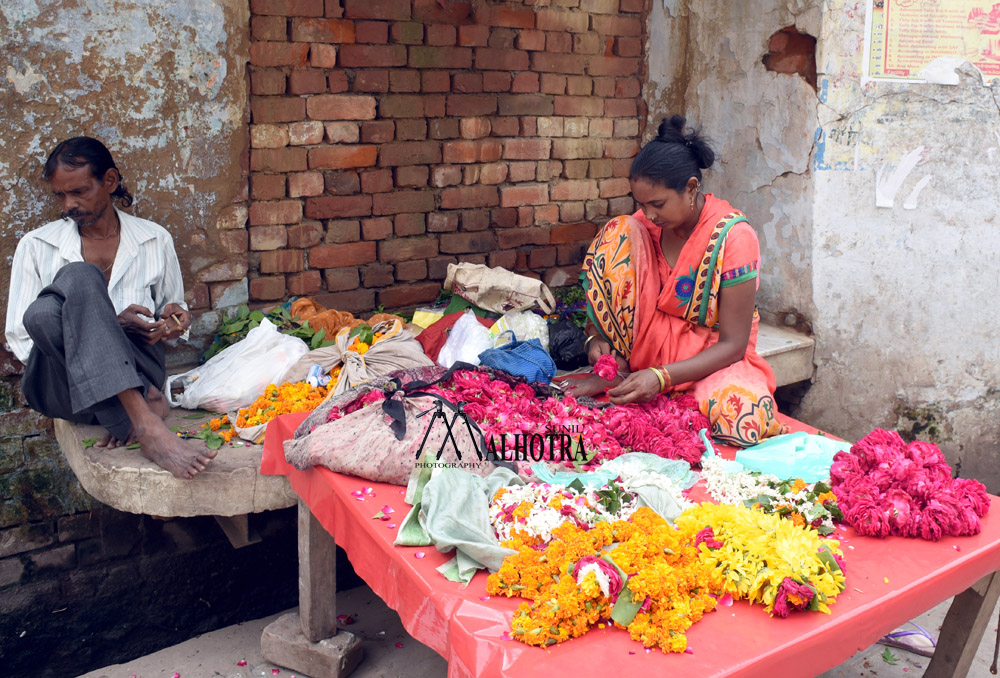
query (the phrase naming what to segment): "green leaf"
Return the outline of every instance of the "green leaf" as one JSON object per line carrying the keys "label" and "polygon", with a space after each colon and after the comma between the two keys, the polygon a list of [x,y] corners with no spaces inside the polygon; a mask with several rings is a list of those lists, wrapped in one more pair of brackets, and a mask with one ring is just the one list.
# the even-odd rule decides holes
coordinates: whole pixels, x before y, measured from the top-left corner
{"label": "green leaf", "polygon": [[326,333],[325,329],[320,329],[317,333],[313,335],[309,343],[311,349],[315,349],[319,348],[323,341]]}
{"label": "green leaf", "polygon": [[384,517],[385,517],[385,515],[383,511],[379,511],[379,512],[372,516],[372,519],[380,519]]}
{"label": "green leaf", "polygon": [[575,479],[567,485],[567,488],[574,490],[579,493],[583,493],[585,491],[585,487],[579,478]]}
{"label": "green leaf", "polygon": [[237,317],[242,320],[247,319],[250,314],[250,308],[246,305],[239,305],[237,312]]}
{"label": "green leaf", "polygon": [[898,658],[893,654],[889,648],[885,648],[881,656],[882,661],[890,665],[895,666],[898,662]]}
{"label": "green leaf", "polygon": [[81,442],[84,449],[88,449],[94,446],[98,440],[97,438],[89,438],[87,439],[83,439]]}
{"label": "green leaf", "polygon": [[265,315],[260,311],[254,311],[250,313],[249,318],[253,323],[259,323],[265,319]]}
{"label": "green leaf", "polygon": [[220,448],[224,442],[224,439],[215,432],[211,432],[212,435],[204,437],[205,444],[208,449],[216,450]]}
{"label": "green leaf", "polygon": [[196,412],[182,417],[187,420],[191,420],[202,419],[209,415],[209,413],[201,412]]}
{"label": "green leaf", "polygon": [[169,430],[176,433],[181,431],[183,427],[177,426],[173,426],[175,427],[170,427]]}
{"label": "green leaf", "polygon": [[137,442],[124,446],[126,450],[135,450],[140,448],[141,444]]}

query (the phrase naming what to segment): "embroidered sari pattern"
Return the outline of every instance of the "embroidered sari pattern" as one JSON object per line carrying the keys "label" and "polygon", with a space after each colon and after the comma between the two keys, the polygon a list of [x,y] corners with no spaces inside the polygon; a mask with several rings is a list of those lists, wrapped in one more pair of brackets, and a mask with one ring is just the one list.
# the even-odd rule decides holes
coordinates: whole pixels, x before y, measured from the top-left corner
{"label": "embroidered sari pattern", "polygon": [[[722,280],[722,272],[718,264],[723,258],[726,236],[734,224],[747,221],[746,217],[739,212],[731,212],[717,222],[708,238],[708,243],[697,269],[692,278],[692,292],[680,306],[683,310],[682,317],[693,323],[715,328],[718,318],[718,295]],[[678,286],[689,277],[678,277]]]}
{"label": "embroidered sari pattern", "polygon": [[586,294],[588,314],[591,320],[616,351],[626,359],[630,357],[633,336],[636,289],[635,272],[628,225],[624,222],[627,217],[615,217],[597,235],[586,253],[581,276]]}
{"label": "embroidered sari pattern", "polygon": [[762,395],[753,390],[737,385],[729,384],[712,393],[708,400],[700,403],[701,411],[708,416],[711,423],[711,434],[713,438],[726,444],[742,447],[754,445],[769,437],[783,433],[786,429],[777,418],[777,408],[771,395]]}

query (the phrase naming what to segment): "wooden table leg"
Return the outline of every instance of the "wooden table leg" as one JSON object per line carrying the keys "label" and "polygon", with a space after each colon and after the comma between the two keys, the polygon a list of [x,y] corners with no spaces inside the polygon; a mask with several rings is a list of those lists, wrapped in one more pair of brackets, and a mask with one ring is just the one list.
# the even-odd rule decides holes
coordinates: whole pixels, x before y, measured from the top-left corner
{"label": "wooden table leg", "polygon": [[334,539],[312,514],[308,506],[300,499],[298,505],[299,608],[299,613],[303,635],[310,641],[315,642],[334,636],[337,632],[336,609],[336,545]]}
{"label": "wooden table leg", "polygon": [[968,674],[987,626],[1000,596],[1000,571],[983,578],[967,590],[955,597],[944,621],[933,657],[924,674],[924,678],[965,678]]}

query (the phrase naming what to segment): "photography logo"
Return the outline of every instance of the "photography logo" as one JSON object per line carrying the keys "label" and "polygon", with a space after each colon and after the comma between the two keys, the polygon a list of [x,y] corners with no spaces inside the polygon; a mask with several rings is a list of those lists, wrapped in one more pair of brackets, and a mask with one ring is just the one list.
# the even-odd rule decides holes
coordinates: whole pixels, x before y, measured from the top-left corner
{"label": "photography logo", "polygon": [[[479,461],[488,460],[494,462],[532,461],[537,462],[545,460],[554,462],[577,461],[586,463],[589,459],[584,448],[583,438],[578,426],[550,426],[545,434],[539,433],[518,432],[507,436],[492,436],[485,440],[480,429],[464,410],[465,402],[457,403],[450,419],[444,411],[444,402],[438,401],[434,407],[418,414],[418,418],[433,413],[416,455],[419,460],[427,443],[431,431],[438,421],[445,427],[446,433],[436,454],[436,460],[440,460],[449,444],[454,448],[457,459],[462,461],[462,452],[454,433],[460,431],[459,424],[464,424],[473,448]],[[482,438],[485,442],[482,448],[479,443]]]}

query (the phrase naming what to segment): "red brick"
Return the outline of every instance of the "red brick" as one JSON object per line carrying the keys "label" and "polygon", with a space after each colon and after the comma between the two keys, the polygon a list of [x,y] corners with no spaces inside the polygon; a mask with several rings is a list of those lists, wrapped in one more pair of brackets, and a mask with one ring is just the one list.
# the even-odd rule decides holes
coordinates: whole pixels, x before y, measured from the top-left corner
{"label": "red brick", "polygon": [[353,243],[330,245],[320,245],[309,249],[309,262],[311,268],[318,269],[336,268],[347,266],[358,266],[376,261],[376,243],[372,241],[362,241]]}
{"label": "red brick", "polygon": [[351,44],[342,46],[339,53],[340,66],[348,68],[387,67],[395,67],[404,66],[407,61],[407,48],[402,45],[361,45]]}
{"label": "red brick", "polygon": [[285,177],[283,174],[279,175],[261,174],[253,174],[250,178],[250,198],[254,200],[270,200],[285,197]]}
{"label": "red brick", "polygon": [[520,120],[516,117],[504,116],[506,117],[497,117],[491,118],[492,136],[497,137],[515,137],[519,135],[520,131]]}
{"label": "red brick", "polygon": [[551,288],[560,287],[573,284],[579,280],[580,266],[575,266],[553,267],[548,267],[545,271],[542,279],[545,284]]}
{"label": "red brick", "polygon": [[536,175],[536,164],[533,162],[513,162],[509,164],[509,170],[507,180],[512,182],[533,181]]}
{"label": "red brick", "polygon": [[619,0],[580,0],[580,9],[585,12],[599,14],[617,14],[619,10]]}
{"label": "red brick", "polygon": [[456,44],[457,40],[457,31],[455,25],[443,24],[431,24],[426,27],[426,44],[434,46],[451,46]]}
{"label": "red brick", "polygon": [[378,304],[386,308],[397,308],[411,306],[435,300],[440,292],[440,283],[427,281],[387,287],[378,291],[377,296]]}
{"label": "red brick", "polygon": [[506,164],[502,163],[484,165],[481,169],[480,176],[480,183],[487,185],[491,185],[503,183],[507,179],[508,173],[508,168]]}
{"label": "red brick", "polygon": [[321,121],[305,121],[295,122],[288,125],[289,145],[297,146],[306,145],[314,145],[322,143],[325,135],[325,127]]}
{"label": "red brick", "polygon": [[421,212],[416,214],[397,214],[394,220],[394,234],[398,237],[402,237],[416,235],[423,235],[426,231],[426,215]]}
{"label": "red brick", "polygon": [[610,159],[597,159],[589,161],[588,177],[601,179],[611,177],[613,176],[613,161]]}
{"label": "red brick", "polygon": [[440,249],[442,253],[456,254],[489,252],[496,249],[496,239],[490,231],[481,231],[470,233],[445,233],[440,236]]}
{"label": "red brick", "polygon": [[410,70],[393,70],[390,74],[390,90],[393,92],[419,92],[421,80],[419,72]]}
{"label": "red brick", "polygon": [[594,85],[593,90],[594,97],[595,96],[610,98],[615,96],[616,82],[616,78],[610,77],[596,77],[592,80]]}
{"label": "red brick", "polygon": [[367,216],[371,214],[372,196],[368,195],[356,195],[352,196],[326,196],[307,198],[305,208],[305,216],[311,219],[334,219],[355,216]]}
{"label": "red brick", "polygon": [[254,95],[280,95],[285,93],[286,89],[286,79],[283,71],[275,69],[256,69],[251,72],[251,93]]}
{"label": "red brick", "polygon": [[424,117],[424,101],[426,97],[418,95],[389,95],[381,98],[379,109],[379,113],[381,117],[419,118]]}
{"label": "red brick", "polygon": [[556,183],[552,186],[551,192],[553,201],[576,201],[596,199],[599,194],[596,180],[569,180]]}
{"label": "red brick", "polygon": [[483,90],[486,92],[505,92],[510,91],[512,84],[512,77],[510,73],[505,71],[486,71],[483,75]]}
{"label": "red brick", "polygon": [[635,99],[605,99],[605,117],[610,118],[635,118],[638,114],[637,104]]}
{"label": "red brick", "polygon": [[560,213],[559,206],[554,204],[535,207],[534,212],[534,223],[542,225],[558,223]]}
{"label": "red brick", "polygon": [[501,141],[489,139],[490,140],[462,141],[448,141],[443,144],[443,163],[460,163],[494,162],[500,158],[502,151]]}
{"label": "red brick", "polygon": [[613,164],[613,176],[618,177],[629,177],[632,163],[631,157],[626,158],[616,158],[612,160]]}
{"label": "red brick", "polygon": [[544,116],[554,114],[553,97],[549,95],[515,94],[513,95],[499,95],[499,115],[510,115],[517,116],[528,115],[535,116],[540,115]]}
{"label": "red brick", "polygon": [[302,202],[295,200],[284,200],[272,202],[256,202],[251,205],[249,211],[249,223],[251,226],[298,223],[302,219]]}
{"label": "red brick", "polygon": [[602,140],[598,139],[553,139],[552,154],[552,158],[563,159],[594,158],[604,157],[604,149]]}
{"label": "red brick", "polygon": [[[490,226],[490,213],[483,209],[470,209],[461,211],[461,231],[486,231]],[[490,211],[495,213],[496,209]]]}
{"label": "red brick", "polygon": [[312,247],[320,243],[323,236],[323,228],[321,222],[308,220],[301,223],[288,226],[286,229],[288,247],[296,249],[302,249]]}
{"label": "red brick", "polygon": [[587,73],[592,76],[635,76],[639,71],[639,60],[636,58],[629,58],[610,56],[595,56],[590,59],[587,68]]}
{"label": "red brick", "polygon": [[352,87],[352,90],[356,92],[368,92],[383,93],[388,91],[389,87],[389,70],[361,70],[356,73]]}
{"label": "red brick", "polygon": [[519,119],[520,125],[520,135],[523,137],[532,137],[537,136],[537,117],[533,116],[524,116]]}
{"label": "red brick", "polygon": [[590,18],[588,14],[572,10],[548,9],[539,9],[536,14],[536,23],[538,29],[546,31],[561,31],[573,33],[584,33],[588,31],[590,26]]}
{"label": "red brick", "polygon": [[415,260],[411,261],[402,262],[395,267],[395,280],[402,282],[411,282],[426,279],[427,275],[427,264],[426,260]]}
{"label": "red brick", "polygon": [[516,265],[517,253],[509,250],[507,251],[501,251],[491,252],[489,255],[488,265],[491,267],[502,267],[512,271]]}
{"label": "red brick", "polygon": [[375,143],[380,144],[394,140],[394,134],[395,126],[393,121],[387,120],[377,120],[379,121],[361,123],[361,141],[365,143]]}
{"label": "red brick", "polygon": [[372,145],[358,145],[354,146],[342,145],[335,146],[325,146],[309,150],[309,169],[340,169],[375,166],[377,157],[377,147]]}
{"label": "red brick", "polygon": [[449,95],[447,98],[447,115],[459,117],[470,116],[479,116],[492,114],[497,111],[497,97],[484,95],[462,95]]}
{"label": "red brick", "polygon": [[322,0],[251,0],[250,5],[251,14],[264,15],[295,16],[323,16],[324,4]]}
{"label": "red brick", "polygon": [[569,159],[564,162],[564,177],[571,179],[581,179],[586,178],[589,170],[589,161],[584,159]]}
{"label": "red brick", "polygon": [[[192,310],[206,308],[210,306],[210,298],[208,285],[199,283],[187,289],[185,293],[185,300],[188,304],[188,308]],[[10,373],[3,376],[10,376],[20,370],[12,370],[6,365],[4,371]]]}
{"label": "red brick", "polygon": [[573,43],[572,38],[572,34],[567,32],[546,32],[546,51],[551,53],[560,54],[571,54]]}
{"label": "red brick", "polygon": [[286,289],[284,276],[266,276],[252,279],[249,282],[249,295],[251,299],[265,301],[278,300],[284,298]]}
{"label": "red brick", "polygon": [[619,79],[616,84],[614,97],[620,98],[639,97],[641,90],[641,84],[638,78],[627,78],[625,79]]}
{"label": "red brick", "polygon": [[642,21],[638,18],[619,16],[592,16],[593,30],[605,36],[641,36],[642,32]]}
{"label": "red brick", "polygon": [[396,183],[397,187],[406,187],[423,188],[427,187],[429,176],[429,167],[422,165],[416,166],[405,166],[397,168],[396,173]]}
{"label": "red brick", "polygon": [[379,167],[408,165],[433,164],[441,162],[441,144],[433,141],[418,141],[416,142],[399,142],[382,145],[379,149]]}
{"label": "red brick", "polygon": [[459,123],[457,119],[453,118],[444,118],[440,119],[432,119],[429,123],[429,134],[432,139],[444,139],[455,138],[459,136]]}
{"label": "red brick", "polygon": [[[324,242],[328,244],[337,244],[357,242],[361,239],[360,230],[360,221],[352,219],[343,219],[339,220],[330,220],[326,222],[326,230]],[[307,204],[306,212],[309,209]]]}
{"label": "red brick", "polygon": [[[360,284],[358,268],[355,266],[349,267],[326,269],[323,273],[326,284],[327,290],[331,292],[356,289]],[[393,282],[390,278],[389,283]]]}
{"label": "red brick", "polygon": [[305,119],[305,100],[297,97],[279,97],[251,97],[251,119],[254,124],[296,121]]}
{"label": "red brick", "polygon": [[450,166],[440,166],[433,168],[431,176],[431,184],[435,187],[442,187],[456,185],[460,183],[462,179],[462,172],[460,167]]}
{"label": "red brick", "polygon": [[645,11],[645,4],[646,0],[620,0],[620,12],[630,12],[637,13]]}
{"label": "red brick", "polygon": [[289,175],[288,180],[288,193],[290,197],[305,197],[321,195],[324,189],[324,179],[321,173],[317,172],[307,172],[303,173],[294,173]]}
{"label": "red brick", "polygon": [[566,93],[567,83],[567,76],[550,73],[540,73],[540,91],[545,94],[556,94],[560,95]]}
{"label": "red brick", "polygon": [[515,45],[517,49],[535,51],[543,51],[545,48],[545,33],[540,30],[523,30],[518,32],[515,41]]}
{"label": "red brick", "polygon": [[335,94],[324,94],[307,98],[306,109],[309,117],[315,120],[369,120],[375,118],[375,98],[371,96]]}
{"label": "red brick", "polygon": [[281,66],[304,67],[308,62],[308,45],[304,44],[281,42],[255,42],[250,45],[250,65],[255,66],[267,67],[272,66]]}
{"label": "red brick", "polygon": [[393,236],[393,223],[391,218],[382,217],[366,219],[361,221],[361,226],[362,238],[365,240],[382,240]]}
{"label": "red brick", "polygon": [[461,93],[478,93],[483,91],[483,74],[479,73],[456,73],[452,79],[452,90]]}
{"label": "red brick", "polygon": [[373,263],[365,266],[363,277],[365,287],[382,287],[391,285],[395,282],[394,273],[394,266],[390,264],[377,263]]}
{"label": "red brick", "polygon": [[604,180],[599,182],[600,198],[608,198],[624,196],[629,194],[630,190],[629,180],[625,178],[614,178]]}
{"label": "red brick", "polygon": [[489,26],[483,25],[460,25],[458,28],[458,44],[462,46],[478,47],[487,45],[490,34],[490,30]]}
{"label": "red brick", "polygon": [[551,72],[571,74],[584,74],[585,61],[578,56],[570,54],[557,54],[546,52],[533,52],[531,55],[531,66],[532,70],[542,72]]}
{"label": "red brick", "polygon": [[319,271],[311,270],[300,273],[287,276],[287,285],[289,294],[295,296],[308,296],[313,295],[321,291],[322,287],[322,277]]}
{"label": "red brick", "polygon": [[556,263],[556,247],[542,247],[530,250],[528,254],[528,266],[533,269],[553,267]]}
{"label": "red brick", "polygon": [[301,271],[305,269],[305,254],[303,250],[275,250],[262,252],[260,256],[260,272],[265,274],[276,273],[292,273]]}
{"label": "red brick", "polygon": [[251,18],[251,34],[253,39],[257,41],[283,41],[287,40],[287,21],[285,17],[281,16],[255,16]]}
{"label": "red brick", "polygon": [[289,74],[288,83],[288,93],[296,95],[311,94],[325,92],[327,88],[327,78],[324,71],[312,69],[307,70],[294,70]]}
{"label": "red brick", "polygon": [[396,0],[342,0],[346,17],[357,19],[375,19],[401,21],[408,21],[411,17],[410,1]]}
{"label": "red brick", "polygon": [[255,124],[250,126],[250,144],[252,148],[280,148],[289,145],[289,134],[286,125],[264,124]]}
{"label": "red brick", "polygon": [[598,54],[603,52],[604,44],[599,35],[592,33],[585,34],[575,34],[573,37],[573,52],[577,54]]}
{"label": "red brick", "polygon": [[328,91],[331,93],[340,93],[348,91],[349,87],[349,84],[346,72],[342,70],[329,72],[328,79]]}
{"label": "red brick", "polygon": [[379,242],[378,261],[385,263],[394,263],[414,259],[424,259],[438,255],[438,242],[436,237],[428,236],[424,237],[396,238]]}
{"label": "red brick", "polygon": [[249,249],[256,251],[276,250],[287,247],[287,233],[284,226],[253,226],[248,229],[249,235]]}
{"label": "red brick", "polygon": [[330,69],[334,67],[336,63],[336,53],[337,49],[334,45],[314,42],[310,44],[310,50],[309,54],[310,64],[313,68]]}
{"label": "red brick", "polygon": [[277,149],[250,149],[250,170],[256,172],[264,171],[271,172],[287,172],[304,171],[308,169],[306,148],[281,148]]}
{"label": "red brick", "polygon": [[521,72],[515,76],[511,87],[511,91],[517,93],[537,93],[540,89],[539,74],[531,72]]}
{"label": "red brick", "polygon": [[552,140],[548,139],[508,139],[504,141],[504,147],[503,158],[508,159],[531,160],[549,159],[550,155]]}
{"label": "red brick", "polygon": [[631,158],[638,152],[639,146],[638,141],[634,139],[609,139],[604,142],[604,157],[615,158]]}
{"label": "red brick", "polygon": [[374,194],[373,199],[373,213],[377,215],[384,215],[402,213],[429,212],[435,209],[434,191],[397,191],[390,193]]}
{"label": "red brick", "polygon": [[605,100],[595,97],[566,96],[564,97],[555,97],[554,104],[554,109],[555,115],[570,116],[595,117],[601,117],[604,113],[604,108]]}
{"label": "red brick", "polygon": [[428,24],[435,23],[457,25],[469,23],[471,14],[471,3],[455,0],[443,3],[438,0],[413,0],[412,5],[413,19]]}
{"label": "red brick", "polygon": [[391,191],[394,187],[392,172],[391,170],[377,170],[362,173],[360,177],[361,184],[361,188],[364,193],[382,193]]}
{"label": "red brick", "polygon": [[346,195],[358,193],[360,188],[360,181],[358,173],[353,171],[347,171],[343,172],[324,172],[325,192],[332,195]]}
{"label": "red brick", "polygon": [[427,46],[410,46],[408,64],[410,68],[430,69],[467,69],[472,67],[473,59],[472,49],[465,47]]}
{"label": "red brick", "polygon": [[357,290],[324,294],[319,297],[326,308],[334,308],[343,311],[361,314],[368,314],[372,313],[375,306],[375,290]]}
{"label": "red brick", "polygon": [[545,182],[561,176],[563,168],[563,162],[556,160],[550,161],[542,161],[537,163],[536,174],[537,181]]}
{"label": "red brick", "polygon": [[327,122],[324,126],[325,138],[327,142],[336,144],[347,143],[358,143],[360,139],[360,125],[355,122]]}
{"label": "red brick", "polygon": [[501,188],[501,207],[517,207],[527,205],[539,205],[547,203],[549,199],[549,194],[548,185],[544,184],[519,184],[521,185],[508,186]]}
{"label": "red brick", "polygon": [[593,90],[593,79],[588,76],[568,76],[567,81],[566,94],[573,96],[590,96]]}
{"label": "red brick", "polygon": [[549,228],[545,227],[531,227],[529,228],[519,228],[505,229],[497,232],[498,245],[499,249],[509,249],[531,245],[549,245]]}
{"label": "red brick", "polygon": [[359,43],[380,44],[384,44],[388,42],[389,26],[388,22],[378,21],[360,21],[355,23],[355,42]]}
{"label": "red brick", "polygon": [[246,229],[235,229],[231,230],[224,230],[219,232],[219,241],[220,245],[224,251],[230,254],[239,254],[247,251],[248,247],[248,234]]}
{"label": "red brick", "polygon": [[499,204],[499,196],[496,186],[471,186],[458,188],[445,188],[441,194],[441,209],[456,209],[493,206]]}
{"label": "red brick", "polygon": [[576,271],[577,275],[573,280],[578,280],[578,274],[580,269],[579,264],[583,262],[584,255],[590,243],[588,242],[579,242],[570,244],[557,246],[557,263],[561,266],[576,265]]}
{"label": "red brick", "polygon": [[426,92],[448,92],[451,88],[451,81],[450,74],[445,71],[425,71],[420,74],[421,80],[421,91]]}
{"label": "red brick", "polygon": [[345,44],[354,43],[356,39],[355,26],[354,22],[335,19],[296,18],[291,20],[291,32],[292,40],[296,42],[307,42]]}
{"label": "red brick", "polygon": [[642,43],[641,39],[634,37],[619,37],[615,39],[614,54],[621,57],[641,57],[642,53]]}
{"label": "red brick", "polygon": [[533,28],[535,24],[535,14],[533,10],[527,8],[521,9],[500,5],[493,5],[479,8],[475,11],[475,20],[477,24],[503,27],[527,29]]}
{"label": "red brick", "polygon": [[460,120],[460,133],[463,139],[477,139],[489,136],[491,129],[491,125],[489,119],[485,118],[464,118]]}
{"label": "red brick", "polygon": [[496,70],[515,71],[528,70],[530,61],[528,52],[520,50],[484,48],[480,47],[475,49],[475,69],[480,70]]}
{"label": "red brick", "polygon": [[441,211],[437,212],[433,212],[427,215],[427,232],[452,232],[458,230],[459,220],[459,213],[452,211]]}

